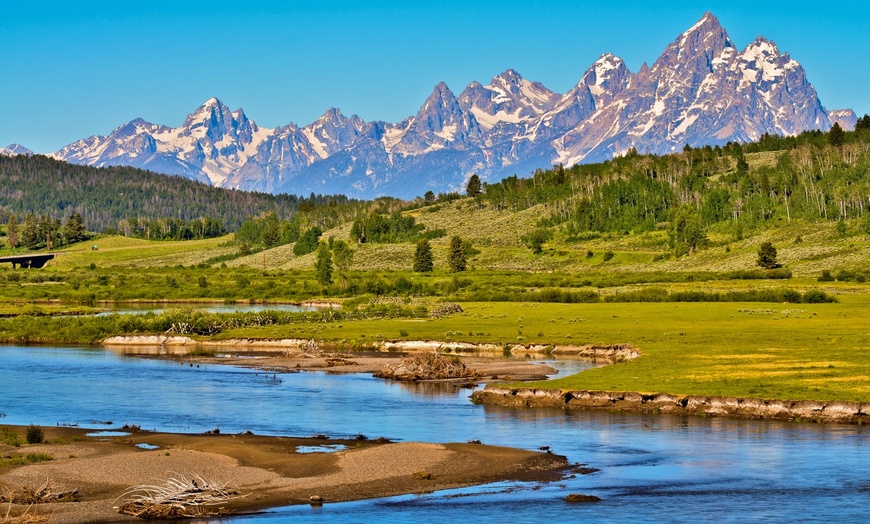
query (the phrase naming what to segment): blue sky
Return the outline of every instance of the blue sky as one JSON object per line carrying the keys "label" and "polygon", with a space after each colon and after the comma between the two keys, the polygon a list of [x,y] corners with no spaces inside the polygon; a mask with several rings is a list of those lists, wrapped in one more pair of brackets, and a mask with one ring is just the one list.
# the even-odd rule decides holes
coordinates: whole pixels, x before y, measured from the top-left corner
{"label": "blue sky", "polygon": [[569,90],[598,56],[607,51],[622,57],[635,73],[643,62],[653,62],[668,44],[710,9],[740,48],[761,33],[802,64],[827,109],[850,107],[860,114],[870,113],[870,38],[870,6],[864,2],[709,2],[461,1],[274,1],[144,2],[56,1],[0,2],[0,147],[15,142],[47,154],[77,139],[107,132],[138,116],[155,123],[177,126],[204,101],[215,95],[234,109],[241,107],[257,124],[272,127],[293,122],[305,126],[331,106],[370,120],[398,121],[416,112],[437,83],[444,80],[457,95],[470,81],[486,82],[509,67],[559,93]]}

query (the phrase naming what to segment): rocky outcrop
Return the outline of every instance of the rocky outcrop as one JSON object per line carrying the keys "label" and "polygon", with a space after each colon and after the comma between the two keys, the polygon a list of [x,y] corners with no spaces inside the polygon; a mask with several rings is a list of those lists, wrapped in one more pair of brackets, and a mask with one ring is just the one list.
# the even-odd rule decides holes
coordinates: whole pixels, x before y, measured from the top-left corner
{"label": "rocky outcrop", "polygon": [[862,424],[870,422],[870,404],[866,403],[835,401],[796,401],[710,396],[685,396],[663,393],[648,394],[636,392],[616,392],[577,390],[565,391],[553,389],[513,388],[491,385],[472,394],[472,401],[478,404],[514,407],[544,407],[571,410],[623,411],[650,414],[667,414],[705,416],[717,416],[750,419],[765,419],[827,423]]}

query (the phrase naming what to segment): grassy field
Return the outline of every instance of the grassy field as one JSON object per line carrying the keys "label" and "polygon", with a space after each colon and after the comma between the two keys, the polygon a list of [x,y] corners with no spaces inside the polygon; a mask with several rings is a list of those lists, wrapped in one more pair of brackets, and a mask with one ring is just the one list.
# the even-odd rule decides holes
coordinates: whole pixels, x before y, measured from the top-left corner
{"label": "grassy field", "polygon": [[[765,231],[748,231],[738,240],[730,231],[709,231],[709,245],[689,257],[670,257],[665,230],[636,234],[591,234],[572,242],[558,234],[536,256],[521,240],[549,211],[542,205],[516,214],[483,208],[468,198],[410,211],[428,230],[444,228],[446,236],[432,240],[435,273],[412,273],[413,244],[353,244],[354,260],[349,272],[335,274],[335,283],[324,288],[314,279],[314,255],[294,256],[291,244],[240,257],[231,236],[202,241],[156,242],[118,237],[103,237],[67,248],[43,270],[0,269],[0,318],[0,334],[6,341],[27,340],[94,342],[107,335],[166,326],[165,320],[138,325],[116,320],[47,318],[55,314],[97,312],[101,301],[248,301],[291,302],[321,300],[345,302],[347,311],[385,295],[412,307],[420,305],[430,308],[444,299],[461,303],[466,312],[444,318],[389,318],[328,321],[301,318],[280,325],[227,329],[214,338],[313,338],[352,350],[385,340],[434,340],[471,343],[569,345],[630,343],[642,350],[641,358],[549,382],[549,387],[771,398],[870,401],[870,328],[865,318],[870,304],[869,240],[858,223],[846,222],[846,233],[836,231],[834,223],[785,223]],[[671,292],[796,291],[821,290],[838,297],[835,304],[732,303],[606,303],[605,298],[652,288]],[[772,241],[793,278],[772,280],[731,274],[753,270],[759,244]],[[456,234],[470,241],[477,253],[470,257],[468,272],[456,274],[446,271],[449,236]],[[532,302],[553,291],[591,294],[599,303],[568,304]],[[348,239],[349,224],[326,231],[323,238]],[[845,276],[841,281],[817,281],[823,271]]]}
{"label": "grassy field", "polygon": [[331,341],[354,347],[376,340],[443,340],[447,349],[450,341],[573,345],[629,343],[639,348],[643,356],[631,361],[592,370],[536,386],[569,389],[657,392],[766,398],[870,401],[870,326],[865,322],[870,294],[841,295],[839,304],[806,304],[712,303],[568,304],[463,303],[464,313],[440,319],[393,319],[304,324],[227,331],[221,337],[300,337]]}

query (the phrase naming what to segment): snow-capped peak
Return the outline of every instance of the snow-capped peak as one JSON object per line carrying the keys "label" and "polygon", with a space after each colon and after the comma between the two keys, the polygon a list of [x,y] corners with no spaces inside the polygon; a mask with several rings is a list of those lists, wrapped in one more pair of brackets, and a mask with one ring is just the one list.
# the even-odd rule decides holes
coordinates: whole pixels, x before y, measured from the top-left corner
{"label": "snow-capped peak", "polygon": [[712,29],[721,28],[718,18],[711,12],[707,11],[695,24],[681,34],[681,37],[684,39],[696,32],[708,32]]}
{"label": "snow-capped peak", "polygon": [[210,98],[186,118],[184,125],[172,129],[136,119],[116,129],[108,136],[93,136],[66,146],[55,155],[67,161],[97,165],[131,165],[170,174],[178,174],[228,187],[264,191],[297,193],[344,193],[354,197],[370,198],[385,194],[411,198],[427,190],[450,191],[462,186],[472,172],[490,181],[563,162],[567,165],[609,159],[633,146],[642,152],[669,153],[689,142],[692,146],[752,140],[764,133],[793,134],[809,129],[828,129],[834,120],[844,124],[856,119],[851,111],[825,111],[799,63],[761,36],[742,50],[737,50],[715,16],[708,12],[667,46],[649,68],[645,63],[635,76],[620,58],[610,53],[603,54],[586,70],[577,84],[562,96],[508,68],[485,85],[472,81],[457,98],[444,82],[437,84],[417,113],[397,123],[367,122],[356,116],[347,117],[333,107],[304,128],[291,124],[274,129],[259,128],[239,109],[232,112],[217,98]]}
{"label": "snow-capped peak", "polygon": [[4,148],[0,148],[0,156],[7,156],[24,155],[29,156],[33,155],[33,151],[17,143],[14,143]]}
{"label": "snow-capped peak", "polygon": [[769,61],[782,56],[775,42],[768,40],[759,35],[754,41],[749,44],[741,54],[741,58],[748,62],[754,62]]}

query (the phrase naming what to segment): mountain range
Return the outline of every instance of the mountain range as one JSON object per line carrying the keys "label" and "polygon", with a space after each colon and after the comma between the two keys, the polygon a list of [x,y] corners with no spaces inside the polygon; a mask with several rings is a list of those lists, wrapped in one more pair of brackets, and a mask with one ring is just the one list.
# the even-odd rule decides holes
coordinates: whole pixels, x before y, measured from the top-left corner
{"label": "mountain range", "polygon": [[[487,86],[474,81],[457,96],[443,83],[438,84],[417,113],[398,123],[368,122],[332,107],[309,126],[260,127],[240,109],[233,111],[214,97],[190,114],[181,126],[172,128],[136,119],[117,128],[107,136],[93,136],[68,145],[50,156],[72,163],[97,166],[126,165],[192,178],[215,186],[278,193],[339,193],[362,199],[384,195],[411,198],[430,190],[437,193],[461,189],[473,172],[489,183],[514,174],[524,176],[538,168],[601,161],[621,155],[631,148],[643,153],[663,154],[681,150],[686,143],[695,146],[754,141],[765,133],[791,135],[814,129],[827,130],[836,122],[848,130],[856,124],[853,110],[825,110],[801,65],[761,35],[742,50],[735,46],[715,16],[708,12],[695,24],[677,37],[651,66],[645,64],[634,74],[619,57],[604,53],[566,94],[556,93],[510,69],[492,79]],[[0,154],[26,154],[30,151],[18,145],[0,150]]]}

